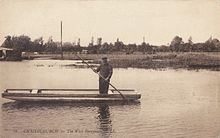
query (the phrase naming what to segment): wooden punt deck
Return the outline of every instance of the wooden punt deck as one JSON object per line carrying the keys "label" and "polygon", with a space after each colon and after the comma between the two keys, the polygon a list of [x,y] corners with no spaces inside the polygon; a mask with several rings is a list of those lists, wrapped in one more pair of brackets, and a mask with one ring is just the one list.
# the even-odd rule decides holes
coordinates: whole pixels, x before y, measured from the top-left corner
{"label": "wooden punt deck", "polygon": [[2,97],[7,99],[19,101],[32,102],[77,102],[96,101],[133,101],[137,100],[141,98],[141,94],[137,93],[135,90],[131,89],[119,89],[119,91],[123,94],[124,98],[119,94],[116,90],[112,89],[109,90],[109,94],[99,94],[99,93],[98,89],[7,89],[2,93]]}

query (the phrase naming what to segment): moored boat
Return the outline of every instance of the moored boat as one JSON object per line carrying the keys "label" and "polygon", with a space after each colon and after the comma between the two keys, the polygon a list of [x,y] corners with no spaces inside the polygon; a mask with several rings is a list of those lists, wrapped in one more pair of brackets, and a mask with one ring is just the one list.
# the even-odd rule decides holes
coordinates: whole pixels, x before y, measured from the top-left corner
{"label": "moored boat", "polygon": [[99,94],[99,90],[97,89],[7,89],[2,93],[2,97],[8,99],[17,101],[32,102],[85,102],[92,101],[96,102],[101,101],[133,101],[137,100],[141,98],[141,94],[132,89],[118,89],[122,94],[122,95],[117,92],[116,90],[112,89],[110,89],[108,94]]}

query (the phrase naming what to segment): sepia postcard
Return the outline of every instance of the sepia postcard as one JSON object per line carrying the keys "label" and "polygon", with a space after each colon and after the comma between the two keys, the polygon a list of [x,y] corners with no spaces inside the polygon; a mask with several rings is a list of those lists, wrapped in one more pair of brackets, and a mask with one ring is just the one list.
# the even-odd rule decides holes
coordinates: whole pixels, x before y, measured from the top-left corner
{"label": "sepia postcard", "polygon": [[0,101],[0,138],[82,138],[86,137],[97,138],[220,138],[220,9],[220,0],[215,0],[0,0],[0,90],[1,94]]}

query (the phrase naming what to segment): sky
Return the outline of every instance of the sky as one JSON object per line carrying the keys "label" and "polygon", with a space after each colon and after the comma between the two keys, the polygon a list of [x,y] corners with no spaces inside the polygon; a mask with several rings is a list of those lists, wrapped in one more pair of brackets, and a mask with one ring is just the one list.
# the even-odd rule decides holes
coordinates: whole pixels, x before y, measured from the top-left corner
{"label": "sky", "polygon": [[139,44],[143,42],[143,37],[145,37],[145,42],[156,45],[167,45],[177,35],[181,37],[186,42],[191,35],[194,42],[204,42],[211,36],[220,40],[220,0],[0,0],[0,43],[2,43],[7,35],[15,36],[24,35],[28,35],[33,40],[42,36],[46,42],[51,35],[54,41],[60,41],[60,22],[62,19],[63,25],[63,41],[73,42],[80,38],[82,45],[86,45],[90,42],[92,37],[94,37],[95,43],[98,37],[102,37],[103,42],[115,42],[117,38],[118,38],[126,44],[129,43],[134,43]]}

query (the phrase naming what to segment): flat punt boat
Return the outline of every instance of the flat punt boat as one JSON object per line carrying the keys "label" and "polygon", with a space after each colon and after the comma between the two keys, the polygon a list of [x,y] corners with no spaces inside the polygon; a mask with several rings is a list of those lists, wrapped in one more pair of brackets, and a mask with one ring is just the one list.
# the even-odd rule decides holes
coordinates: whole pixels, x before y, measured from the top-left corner
{"label": "flat punt boat", "polygon": [[140,99],[141,98],[141,94],[132,89],[118,89],[122,94],[122,95],[117,91],[113,89],[109,90],[108,94],[99,94],[99,90],[97,89],[7,89],[2,93],[2,97],[8,99],[17,101],[30,102],[85,102],[90,101],[94,102],[99,101],[135,101]]}

